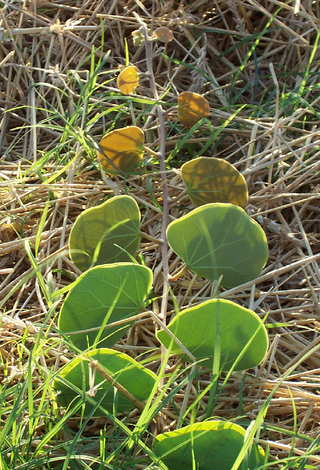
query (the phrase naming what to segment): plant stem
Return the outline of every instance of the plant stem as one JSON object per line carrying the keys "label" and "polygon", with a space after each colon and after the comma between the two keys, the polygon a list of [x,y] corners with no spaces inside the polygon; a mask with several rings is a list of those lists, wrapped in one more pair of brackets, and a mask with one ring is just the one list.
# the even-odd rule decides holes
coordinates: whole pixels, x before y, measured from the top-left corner
{"label": "plant stem", "polygon": [[[163,265],[163,275],[164,279],[162,300],[161,305],[160,316],[164,324],[166,323],[166,318],[168,298],[168,293],[167,282],[169,277],[168,256],[168,248],[166,234],[168,224],[169,212],[169,198],[165,162],[165,123],[164,119],[165,113],[161,105],[157,103],[156,107],[159,121],[159,128],[160,146],[158,155],[162,181],[163,199],[163,215],[161,236],[162,240],[161,247],[161,253]],[[153,72],[152,61],[152,53],[151,42],[149,39],[146,25],[136,13],[135,15],[138,21],[142,25],[145,41],[145,46],[147,69],[151,88],[155,101],[159,102],[159,97]]]}
{"label": "plant stem", "polygon": [[119,383],[101,366],[97,360],[92,360],[92,358],[88,355],[86,355],[86,357],[89,361],[92,367],[96,369],[101,375],[103,377],[114,387],[116,387],[120,393],[121,393],[130,401],[141,411],[145,410],[144,409],[144,403],[141,402],[137,399],[129,392]]}

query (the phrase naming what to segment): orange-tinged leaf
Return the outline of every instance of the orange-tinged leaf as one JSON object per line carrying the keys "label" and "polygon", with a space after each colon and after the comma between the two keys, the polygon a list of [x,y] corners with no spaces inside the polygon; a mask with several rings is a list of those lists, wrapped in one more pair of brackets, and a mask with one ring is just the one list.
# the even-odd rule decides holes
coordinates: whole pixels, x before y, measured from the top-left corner
{"label": "orange-tinged leaf", "polygon": [[195,206],[199,206],[210,203],[230,203],[245,208],[248,200],[248,191],[245,179],[235,167],[227,161],[213,157],[199,157],[184,164],[181,168],[181,174],[189,196]]}
{"label": "orange-tinged leaf", "polygon": [[165,27],[160,27],[156,29],[155,29],[153,33],[153,35],[156,39],[161,41],[165,43],[167,43],[172,41],[174,36],[173,35],[172,31],[169,28]]}
{"label": "orange-tinged leaf", "polygon": [[200,119],[208,117],[210,110],[208,101],[201,95],[195,93],[189,92],[184,92],[179,95],[178,100],[178,107],[177,111],[180,122],[185,126],[190,128],[197,123]]}
{"label": "orange-tinged leaf", "polygon": [[121,129],[115,130],[107,134],[100,142],[100,146],[104,153],[98,152],[98,159],[107,172],[115,174],[120,171],[125,173],[137,167],[141,162],[144,150],[144,134],[142,130],[135,126],[131,126]]}
{"label": "orange-tinged leaf", "polygon": [[124,69],[119,75],[117,79],[117,86],[121,92],[121,93],[126,94],[131,94],[137,87],[139,83],[139,76],[137,68],[134,66],[129,66]]}

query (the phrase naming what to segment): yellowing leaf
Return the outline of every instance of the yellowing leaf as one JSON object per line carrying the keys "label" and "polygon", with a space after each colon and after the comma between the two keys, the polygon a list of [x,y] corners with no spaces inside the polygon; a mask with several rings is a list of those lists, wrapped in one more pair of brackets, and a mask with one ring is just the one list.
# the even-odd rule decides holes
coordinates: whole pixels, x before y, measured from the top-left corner
{"label": "yellowing leaf", "polygon": [[245,208],[248,200],[248,191],[245,179],[233,165],[226,161],[213,157],[199,157],[184,164],[181,168],[181,174],[189,196],[195,206],[200,206],[204,204],[220,202],[223,203],[230,203]]}
{"label": "yellowing leaf", "polygon": [[178,107],[177,111],[180,122],[185,126],[190,128],[197,123],[200,119],[208,117],[210,110],[208,101],[202,96],[198,94],[190,92],[184,92],[179,95],[178,100]]}
{"label": "yellowing leaf", "polygon": [[155,29],[153,33],[153,35],[156,39],[161,41],[165,43],[171,42],[173,39],[173,34],[171,30],[169,28],[165,27],[160,27],[156,29]]}
{"label": "yellowing leaf", "polygon": [[98,159],[107,172],[115,174],[120,171],[126,173],[138,166],[142,159],[144,150],[144,135],[142,130],[135,126],[130,126],[122,129],[115,130],[109,133],[101,140],[100,145],[101,148],[104,153],[98,152]]}
{"label": "yellowing leaf", "polygon": [[131,94],[137,87],[139,83],[139,76],[137,68],[134,66],[129,66],[124,69],[119,75],[117,79],[117,86],[121,92],[121,93],[126,94]]}

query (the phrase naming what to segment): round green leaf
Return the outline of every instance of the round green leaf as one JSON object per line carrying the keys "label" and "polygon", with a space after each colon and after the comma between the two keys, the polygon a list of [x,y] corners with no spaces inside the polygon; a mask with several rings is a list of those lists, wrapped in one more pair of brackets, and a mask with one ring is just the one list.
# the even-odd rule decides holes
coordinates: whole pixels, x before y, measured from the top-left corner
{"label": "round green leaf", "polygon": [[[161,434],[156,437],[153,446],[155,454],[168,466],[169,470],[189,470],[193,468],[200,470],[230,470],[232,467],[244,444],[245,430],[240,426],[230,422],[218,421],[208,421],[204,423],[198,423],[173,431]],[[254,443],[253,443],[247,467],[240,466],[241,470],[254,469],[258,467],[264,463],[264,451]]]}
{"label": "round green leaf", "polygon": [[204,204],[218,202],[235,204],[241,207],[245,208],[248,198],[248,192],[246,182],[244,178],[236,168],[228,162],[214,157],[199,157],[184,164],[181,168],[181,174],[189,196],[195,206],[200,206]]}
{"label": "round green leaf", "polygon": [[[241,357],[232,370],[243,370],[255,367],[263,360],[268,348],[268,338],[266,328],[260,319],[254,312],[227,300],[213,299],[181,312],[169,323],[168,328],[173,334],[195,357],[199,361],[201,366],[212,368],[215,349],[220,350],[220,369],[226,371],[231,369],[237,359]],[[157,338],[167,349],[172,342],[172,338],[165,330],[157,331]],[[191,359],[185,354],[179,346],[173,343],[172,353],[180,356],[185,360]],[[217,337],[221,343],[217,349]]]}
{"label": "round green leaf", "polygon": [[170,224],[167,230],[167,239],[172,249],[179,255],[189,268],[197,274],[212,281],[222,276],[221,286],[234,287],[254,279],[259,276],[268,259],[268,247],[265,234],[261,227],[255,221],[250,218],[242,208],[231,204],[211,203],[200,207]]}
{"label": "round green leaf", "polygon": [[[134,396],[137,400],[142,401],[146,400],[149,396],[154,386],[156,379],[156,375],[152,372],[148,370],[127,355],[119,352],[104,348],[100,348],[89,352],[88,354],[79,356],[70,362],[61,372],[59,376],[53,383],[54,388],[59,392],[58,399],[59,404],[64,407],[69,406],[74,399],[83,393],[83,390],[93,396],[97,403],[102,399],[101,406],[108,410],[109,412],[113,412],[114,388],[98,371],[95,371],[94,382],[89,385],[89,362],[86,356],[99,363],[114,380],[124,387],[127,392]],[[134,404],[120,392],[119,393],[116,406],[118,414],[134,408]],[[92,410],[93,406],[86,400],[85,416]],[[97,386],[94,390],[89,392],[90,386]],[[98,415],[103,413],[98,410],[93,414]],[[83,412],[81,407],[79,413]],[[79,389],[80,393],[75,390]]]}
{"label": "round green leaf", "polygon": [[90,268],[93,264],[97,265],[122,261],[129,261],[128,253],[135,257],[139,244],[140,222],[141,217],[139,207],[133,198],[129,196],[124,195],[114,197],[99,206],[84,211],[76,220],[70,234],[69,243],[70,256],[73,262],[80,270],[84,271]]}
{"label": "round green leaf", "polygon": [[[152,284],[152,273],[150,269],[144,266],[131,263],[119,263],[110,265],[97,266],[87,271],[80,276],[66,298],[61,309],[58,326],[61,331],[70,336],[70,340],[80,349],[84,350],[98,341],[99,346],[109,347],[116,343],[126,332],[132,323],[128,323],[104,329],[104,324],[109,324],[137,314],[142,310],[144,300],[147,296]],[[78,334],[69,334],[76,331]],[[86,331],[92,329],[95,331]]]}

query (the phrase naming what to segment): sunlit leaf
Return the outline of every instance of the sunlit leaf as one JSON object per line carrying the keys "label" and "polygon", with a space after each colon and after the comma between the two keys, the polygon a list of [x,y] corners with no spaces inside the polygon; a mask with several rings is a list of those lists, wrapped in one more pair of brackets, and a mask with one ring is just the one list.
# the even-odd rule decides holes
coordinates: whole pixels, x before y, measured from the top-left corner
{"label": "sunlit leaf", "polygon": [[170,224],[167,230],[167,238],[171,247],[182,259],[190,269],[199,275],[212,281],[217,280],[223,275],[221,285],[225,287],[234,287],[257,278],[260,274],[268,259],[268,247],[265,233],[258,223],[251,219],[242,208],[231,204],[211,203],[200,207]]}
{"label": "sunlit leaf", "polygon": [[98,152],[98,159],[109,174],[110,173],[119,173],[119,170],[125,173],[130,171],[141,164],[144,150],[144,135],[142,130],[135,126],[131,126],[124,128],[115,130],[110,132],[101,140],[100,145],[101,148],[104,153]]}
{"label": "sunlit leaf", "polygon": [[[234,366],[234,370],[243,370],[255,367],[263,360],[268,348],[268,338],[266,329],[260,318],[252,311],[227,300],[213,299],[180,312],[170,323],[168,327],[173,334],[195,357],[197,361],[201,361],[199,365],[212,369],[217,338],[219,338],[221,346],[220,357],[220,364],[221,370],[228,371]],[[168,349],[172,338],[165,330],[157,331],[158,340]],[[181,356],[184,360],[191,361],[179,346],[173,343],[172,353]]]}
{"label": "sunlit leaf", "polygon": [[158,27],[160,28],[156,28],[153,32],[153,36],[164,43],[167,43],[172,41],[174,36],[173,35],[172,31],[169,28],[165,27]]}
{"label": "sunlit leaf", "polygon": [[184,92],[179,95],[178,100],[178,106],[177,111],[178,117],[181,123],[185,126],[190,128],[197,123],[200,119],[208,117],[210,110],[208,101],[202,96],[198,94],[190,92]]}
{"label": "sunlit leaf", "polygon": [[132,197],[124,195],[114,197],[99,206],[85,210],[76,220],[70,234],[69,242],[70,256],[73,262],[80,270],[84,271],[90,268],[93,264],[98,265],[115,262],[124,261],[130,261],[128,253],[135,257],[138,248],[140,229],[140,211],[138,205]]}
{"label": "sunlit leaf", "polygon": [[[74,345],[83,351],[95,343],[101,327],[104,323],[108,325],[135,315],[141,312],[144,302],[152,285],[152,271],[147,267],[131,263],[118,263],[94,267],[82,274],[75,283],[65,299],[61,309],[58,325],[59,329],[68,336]],[[125,323],[118,326],[104,328],[100,336],[98,345],[102,347],[111,347],[122,337],[131,325],[131,323]]]}
{"label": "sunlit leaf", "polygon": [[221,159],[210,157],[199,157],[184,164],[181,168],[181,174],[189,196],[195,206],[200,206],[204,204],[216,202],[229,203],[245,208],[248,198],[248,192],[246,182],[244,178],[238,170],[230,163]]}
{"label": "sunlit leaf", "polygon": [[[101,348],[89,352],[87,355],[78,356],[69,363],[62,371],[57,379],[53,383],[54,388],[59,392],[58,401],[61,406],[66,407],[73,403],[75,398],[80,396],[72,387],[72,386],[84,391],[94,397],[95,401],[98,402],[102,399],[101,406],[112,413],[114,404],[114,386],[109,382],[96,370],[93,382],[89,385],[89,363],[87,356],[93,361],[98,361],[99,365],[103,367],[109,375],[121,385],[132,395],[139,401],[144,401],[149,397],[156,380],[156,375],[142,366],[126,354],[105,348]],[[135,408],[134,404],[119,391],[116,406],[118,413],[122,413],[128,410]],[[93,408],[92,404],[86,401],[84,414],[87,415]],[[102,415],[103,413],[98,410],[93,415]],[[90,391],[90,385],[96,388]],[[82,413],[82,407],[78,413]]]}
{"label": "sunlit leaf", "polygon": [[117,86],[121,92],[121,93],[126,94],[130,94],[136,89],[139,84],[139,76],[138,69],[134,66],[128,66],[120,73],[117,79]]}
{"label": "sunlit leaf", "polygon": [[[208,421],[204,423],[197,423],[172,431],[157,435],[153,445],[155,454],[168,466],[169,470],[190,470],[194,468],[198,470],[230,470],[237,458],[244,444],[245,430],[239,425],[224,421]],[[258,467],[264,463],[264,451],[253,442],[248,461],[239,467],[240,470],[252,470]]]}

